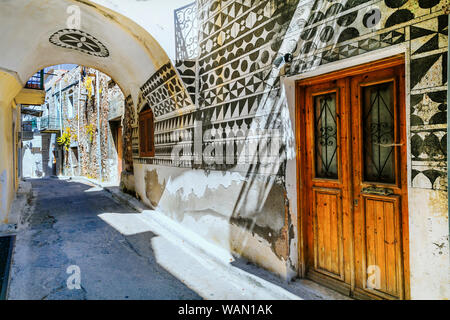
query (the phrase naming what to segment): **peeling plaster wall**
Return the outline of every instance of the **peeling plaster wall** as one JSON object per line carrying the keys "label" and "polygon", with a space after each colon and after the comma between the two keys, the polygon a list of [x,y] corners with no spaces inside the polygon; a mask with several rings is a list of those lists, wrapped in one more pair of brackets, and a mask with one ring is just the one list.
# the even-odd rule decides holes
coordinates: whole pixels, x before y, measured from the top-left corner
{"label": "peeling plaster wall", "polygon": [[415,299],[441,299],[450,297],[449,235],[448,206],[448,196],[446,192],[411,188],[409,193],[410,201],[410,211],[409,215],[410,219],[410,251],[411,285],[411,296]]}
{"label": "peeling plaster wall", "polygon": [[[163,166],[140,164],[134,164],[134,171],[136,192],[142,201],[153,208],[159,210],[185,227],[193,231],[222,248],[236,252],[276,273],[289,278],[294,274],[287,261],[289,257],[287,241],[289,234],[285,220],[284,189],[282,184],[274,183],[270,186],[267,198],[262,208],[257,196],[266,185],[267,181],[266,177],[250,179],[238,172],[192,170],[185,168],[171,168]],[[243,192],[247,188],[249,196],[244,199]]]}

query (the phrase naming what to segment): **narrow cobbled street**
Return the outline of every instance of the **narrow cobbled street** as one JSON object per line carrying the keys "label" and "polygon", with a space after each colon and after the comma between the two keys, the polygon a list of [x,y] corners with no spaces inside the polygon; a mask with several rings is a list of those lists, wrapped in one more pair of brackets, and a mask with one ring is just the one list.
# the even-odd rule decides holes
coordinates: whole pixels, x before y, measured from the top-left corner
{"label": "narrow cobbled street", "polygon": [[[31,180],[33,187],[33,198],[27,211],[23,216],[23,222],[16,237],[9,294],[9,299],[173,299],[201,299],[198,295],[157,264],[149,246],[146,256],[137,252],[127,238],[103,221],[98,215],[106,212],[123,213],[134,213],[132,209],[115,202],[107,192],[95,187],[80,183],[53,179]],[[77,281],[71,281],[76,274],[79,267],[80,289],[68,288]],[[150,242],[152,234],[145,234]]]}

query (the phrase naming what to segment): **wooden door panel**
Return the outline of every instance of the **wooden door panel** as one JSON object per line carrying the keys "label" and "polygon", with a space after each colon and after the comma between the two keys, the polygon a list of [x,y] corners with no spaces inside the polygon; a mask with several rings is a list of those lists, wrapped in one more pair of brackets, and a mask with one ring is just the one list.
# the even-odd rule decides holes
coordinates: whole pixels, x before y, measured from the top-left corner
{"label": "wooden door panel", "polygon": [[407,213],[406,134],[406,119],[403,57],[388,59],[386,68],[379,62],[320,77],[300,81],[298,90],[300,109],[298,134],[301,140],[299,159],[301,177],[302,227],[304,238],[301,244],[303,248],[303,273],[314,280],[356,297],[369,298],[403,299],[409,297],[408,269],[408,228]]}
{"label": "wooden door panel", "polygon": [[321,189],[322,188],[313,190],[314,213],[315,212],[313,225],[314,231],[314,267],[316,271],[332,276],[340,280],[344,280],[342,249],[343,245],[342,226],[342,207],[341,194],[340,190]]}
{"label": "wooden door panel", "polygon": [[346,103],[347,91],[346,86],[347,80],[343,79],[309,87],[305,91],[305,107],[304,112],[306,121],[305,126],[306,135],[304,161],[306,194],[305,199],[309,200],[305,208],[308,212],[306,223],[307,232],[309,236],[305,242],[308,254],[306,275],[313,279],[320,279],[327,281],[328,285],[348,294],[351,280],[352,261],[351,246],[352,233],[350,209],[348,200],[351,189],[349,182],[349,171],[350,167],[348,149],[350,145],[349,132],[349,119],[345,116],[347,112],[342,106]]}
{"label": "wooden door panel", "polygon": [[118,127],[117,136],[117,146],[118,164],[118,171],[119,177],[120,177],[123,167],[122,161],[123,163],[123,143],[122,126],[120,126]]}
{"label": "wooden door panel", "polygon": [[400,214],[399,205],[399,199],[397,196],[389,197],[380,197],[369,195],[363,195],[363,205],[365,216],[365,263],[364,270],[366,270],[364,278],[368,280],[364,285],[364,289],[376,291],[384,297],[386,293],[394,298],[400,298],[402,294],[401,268],[399,262],[401,258]]}
{"label": "wooden door panel", "polygon": [[404,67],[397,67],[353,77],[351,83],[353,114],[352,125],[353,143],[352,147],[354,168],[353,183],[355,234],[355,290],[361,294],[376,298],[403,299],[405,285],[402,250],[402,221],[401,212],[406,209],[406,136],[404,131],[405,109],[402,86],[404,86]]}

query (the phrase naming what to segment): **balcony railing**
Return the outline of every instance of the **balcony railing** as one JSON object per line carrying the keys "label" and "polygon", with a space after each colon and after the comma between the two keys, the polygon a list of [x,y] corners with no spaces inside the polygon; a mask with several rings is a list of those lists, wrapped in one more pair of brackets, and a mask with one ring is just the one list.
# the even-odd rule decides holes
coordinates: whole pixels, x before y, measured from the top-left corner
{"label": "balcony railing", "polygon": [[22,131],[20,135],[20,138],[24,141],[26,141],[33,140],[34,136],[34,132],[30,131]]}
{"label": "balcony railing", "polygon": [[25,85],[25,88],[31,89],[44,90],[44,70],[41,70],[32,76]]}
{"label": "balcony railing", "polygon": [[41,131],[57,131],[61,129],[60,120],[59,118],[55,117],[45,117],[45,116],[41,118],[41,123],[40,128],[41,126]]}

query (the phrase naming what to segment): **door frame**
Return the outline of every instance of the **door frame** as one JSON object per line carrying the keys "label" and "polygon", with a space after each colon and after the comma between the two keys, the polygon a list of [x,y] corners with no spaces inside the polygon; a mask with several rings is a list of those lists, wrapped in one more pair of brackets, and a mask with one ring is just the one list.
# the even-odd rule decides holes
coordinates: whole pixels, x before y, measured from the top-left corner
{"label": "door frame", "polygon": [[[306,275],[306,256],[307,252],[305,244],[307,240],[306,219],[307,211],[305,208],[306,198],[306,192],[304,192],[305,170],[302,170],[302,165],[305,161],[303,147],[306,136],[305,126],[298,125],[304,123],[306,115],[302,113],[300,106],[306,102],[304,92],[305,86],[309,86],[330,81],[362,74],[363,73],[385,69],[401,65],[405,65],[405,88],[401,88],[401,92],[405,97],[404,104],[405,112],[401,113],[406,117],[405,124],[407,149],[406,162],[406,174],[407,180],[405,194],[407,204],[409,200],[408,194],[410,185],[410,158],[409,153],[410,149],[408,112],[409,104],[407,97],[409,92],[408,88],[409,84],[409,73],[408,66],[403,47],[402,50],[391,56],[383,57],[378,60],[372,61],[363,61],[359,60],[361,64],[351,67],[335,68],[335,64],[330,68],[325,68],[321,74],[318,70],[312,71],[309,75],[303,74],[301,78],[297,77],[293,79],[295,84],[294,90],[295,94],[295,129],[296,155],[295,162],[297,170],[296,179],[298,246],[299,276],[304,279]],[[402,215],[401,228],[403,243],[403,267],[405,299],[410,299],[410,272],[409,229],[409,208]],[[355,276],[353,267],[352,271],[351,286],[354,293],[355,291]],[[351,238],[351,251],[354,261],[354,237]],[[351,227],[354,233],[354,218],[352,213],[351,222]]]}

